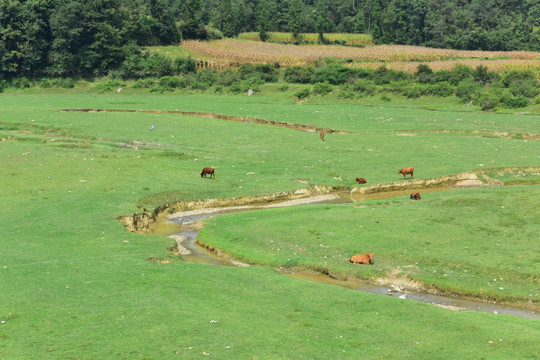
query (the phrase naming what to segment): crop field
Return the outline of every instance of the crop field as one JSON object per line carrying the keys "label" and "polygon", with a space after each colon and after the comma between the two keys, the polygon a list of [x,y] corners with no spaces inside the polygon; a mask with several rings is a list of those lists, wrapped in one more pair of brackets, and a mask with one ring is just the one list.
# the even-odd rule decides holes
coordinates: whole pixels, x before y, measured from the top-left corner
{"label": "crop field", "polygon": [[[474,67],[481,65],[485,66],[490,70],[518,69],[540,71],[540,53],[523,51],[505,52],[481,51],[467,51],[444,49],[436,49],[412,46],[396,45],[372,45],[361,48],[345,46],[329,45],[300,45],[269,43],[232,39],[201,42],[197,41],[185,41],[180,44],[180,48],[187,50],[195,58],[201,58],[220,63],[234,64],[241,63],[278,63],[282,66],[313,64],[319,59],[332,58],[351,61],[350,66],[356,67],[377,68],[384,65],[391,69],[415,72],[419,63],[428,63],[433,70],[450,69],[458,63]],[[172,54],[174,50],[167,50],[168,52]]]}
{"label": "crop field", "polygon": [[[0,359],[434,359],[471,358],[506,359],[536,359],[540,351],[540,321],[502,314],[461,311],[284,276],[277,269],[322,271],[338,278],[408,281],[428,290],[540,311],[540,208],[540,114],[533,109],[530,113],[490,113],[477,111],[451,99],[438,98],[348,101],[329,96],[299,102],[288,92],[277,91],[280,84],[268,84],[252,96],[182,91],[160,94],[126,86],[122,92],[100,92],[90,86],[67,89],[6,89],[0,96],[0,203]],[[344,192],[367,186],[408,182],[396,170],[413,165],[417,181],[472,171],[485,184],[508,185],[461,189],[422,195],[420,202],[405,197],[338,204],[320,204],[235,213],[206,219],[198,239],[248,263],[248,267],[216,266],[186,261],[169,250],[176,242],[165,235],[128,232],[118,218],[182,201],[215,199],[228,200],[335,187]],[[330,129],[323,142],[315,132],[269,125],[273,121]],[[375,252],[374,265],[352,265],[349,255]],[[202,167],[215,167],[216,179],[200,178]],[[222,120],[210,114],[243,118],[246,122]],[[367,178],[366,185],[357,185],[355,177]],[[268,124],[246,121],[253,118],[266,119]]]}

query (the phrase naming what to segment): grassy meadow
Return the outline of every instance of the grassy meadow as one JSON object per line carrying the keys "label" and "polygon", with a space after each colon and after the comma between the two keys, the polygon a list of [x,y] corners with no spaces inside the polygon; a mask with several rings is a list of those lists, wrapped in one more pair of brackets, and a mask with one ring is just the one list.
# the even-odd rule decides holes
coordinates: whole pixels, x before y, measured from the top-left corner
{"label": "grassy meadow", "polygon": [[[461,358],[538,359],[540,322],[506,315],[453,311],[426,304],[380,296],[283,276],[271,266],[303,266],[361,278],[378,278],[399,267],[408,276],[445,291],[539,308],[539,177],[524,168],[540,168],[540,142],[502,134],[539,134],[539,114],[481,113],[449,99],[393,100],[389,103],[375,98],[348,101],[329,96],[298,103],[294,97],[295,86],[282,93],[273,85],[265,85],[253,96],[187,92],[160,94],[127,88],[121,92],[100,93],[91,87],[68,90],[6,90],[0,97],[1,204],[0,241],[0,359],[357,359]],[[482,169],[491,177],[522,186],[460,190],[427,195],[416,203],[402,198],[336,205],[319,205],[236,214],[209,219],[200,239],[257,265],[244,268],[214,266],[184,262],[167,250],[175,241],[165,236],[129,233],[116,218],[178,200],[225,198],[299,190],[311,185],[355,187],[354,177],[365,177],[370,185],[403,180],[396,170],[415,165],[415,178],[426,178]],[[276,127],[165,113],[67,112],[63,109],[160,110],[204,112],[261,118],[342,130],[348,134],[328,134],[322,143],[317,134]],[[347,263],[346,256],[368,248],[376,253],[373,267],[360,267]],[[216,167],[216,179],[201,179],[200,172],[203,166]],[[168,263],[153,262],[152,258],[168,259]]]}

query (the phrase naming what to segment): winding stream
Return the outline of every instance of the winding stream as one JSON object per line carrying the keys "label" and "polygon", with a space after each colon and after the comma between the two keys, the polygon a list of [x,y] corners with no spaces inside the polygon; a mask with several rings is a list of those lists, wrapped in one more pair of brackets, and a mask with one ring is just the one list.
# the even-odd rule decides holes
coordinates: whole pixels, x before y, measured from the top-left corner
{"label": "winding stream", "polygon": [[[389,287],[360,280],[338,280],[324,274],[306,272],[284,273],[287,276],[332,285],[340,286],[360,291],[428,303],[455,311],[474,311],[487,312],[495,314],[506,314],[540,321],[540,313],[530,310],[492,303],[461,299],[438,295],[416,292],[393,285]],[[199,220],[236,211],[253,211],[264,207],[250,206],[243,206],[234,208],[220,209],[209,209],[173,214],[155,224],[152,228],[153,233],[167,235],[176,240],[182,250],[179,255],[185,262],[195,262],[218,266],[248,266],[248,265],[218,256],[205,248],[197,244],[196,239],[199,231],[191,225]],[[371,199],[378,199],[408,195],[410,191],[405,190],[363,195],[353,195],[346,193],[335,194],[310,198],[300,203],[285,202],[271,205],[272,207],[329,203],[341,203],[356,202]],[[445,191],[451,188],[431,188],[416,190],[422,192]]]}

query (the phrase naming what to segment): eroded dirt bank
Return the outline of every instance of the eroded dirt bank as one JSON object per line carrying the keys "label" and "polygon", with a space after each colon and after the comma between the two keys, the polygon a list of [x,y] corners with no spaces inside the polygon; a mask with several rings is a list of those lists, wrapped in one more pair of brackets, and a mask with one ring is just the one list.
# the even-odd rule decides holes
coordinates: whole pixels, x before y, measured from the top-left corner
{"label": "eroded dirt bank", "polygon": [[214,213],[227,211],[244,210],[278,206],[292,206],[307,202],[316,202],[330,199],[310,198],[316,196],[333,194],[340,192],[350,194],[353,200],[358,196],[377,193],[382,193],[406,190],[415,190],[431,188],[442,188],[446,189],[470,187],[495,186],[503,186],[502,182],[489,178],[486,174],[481,174],[482,179],[474,172],[467,172],[458,174],[426,179],[410,179],[388,183],[350,189],[343,187],[313,186],[292,192],[282,192],[259,196],[250,196],[221,199],[189,200],[162,205],[153,211],[146,209],[139,213],[116,218],[122,222],[128,231],[144,233],[150,233],[150,226],[163,216],[176,217],[207,213]]}
{"label": "eroded dirt bank", "polygon": [[343,187],[315,186],[290,192],[282,192],[265,195],[255,196],[249,196],[221,199],[189,200],[165,204],[152,211],[144,208],[142,212],[126,216],[118,217],[117,220],[121,221],[127,230],[133,232],[150,233],[150,226],[164,216],[180,216],[229,211],[255,209],[267,207],[300,205],[302,203],[329,200],[329,197],[321,198],[321,196],[329,195],[336,197],[333,193],[347,190]]}
{"label": "eroded dirt bank", "polygon": [[60,112],[122,112],[145,113],[168,114],[174,114],[209,118],[230,121],[246,123],[254,123],[282,127],[295,130],[309,132],[319,132],[341,134],[355,134],[353,133],[340,130],[327,128],[317,127],[313,125],[292,123],[245,116],[233,116],[214,113],[198,112],[163,110],[151,110],[129,109],[64,109]]}

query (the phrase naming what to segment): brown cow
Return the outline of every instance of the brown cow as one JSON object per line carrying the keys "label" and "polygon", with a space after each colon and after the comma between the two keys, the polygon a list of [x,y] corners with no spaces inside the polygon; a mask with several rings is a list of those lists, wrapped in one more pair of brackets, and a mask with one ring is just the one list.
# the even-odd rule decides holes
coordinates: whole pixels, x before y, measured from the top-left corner
{"label": "brown cow", "polygon": [[409,174],[411,175],[411,179],[413,177],[414,167],[408,167],[406,168],[400,169],[398,172],[398,174],[403,174],[404,177],[404,179],[406,175]]}
{"label": "brown cow", "polygon": [[420,200],[421,198],[421,197],[420,193],[416,192],[418,193],[414,193],[410,194],[410,199],[416,200]]}
{"label": "brown cow", "polygon": [[354,180],[360,184],[365,184],[367,181],[363,178],[357,178]]}
{"label": "brown cow", "polygon": [[324,132],[320,132],[320,137],[321,141],[325,141],[324,140],[325,133]]}
{"label": "brown cow", "polygon": [[215,179],[215,169],[211,167],[206,167],[204,168],[203,168],[201,173],[201,177],[206,177],[207,174],[209,174],[211,179],[213,176]]}
{"label": "brown cow", "polygon": [[351,260],[349,261],[355,264],[365,264],[369,265],[372,263],[374,255],[373,253],[367,253],[369,254],[364,254],[356,255],[352,256],[349,260]]}

